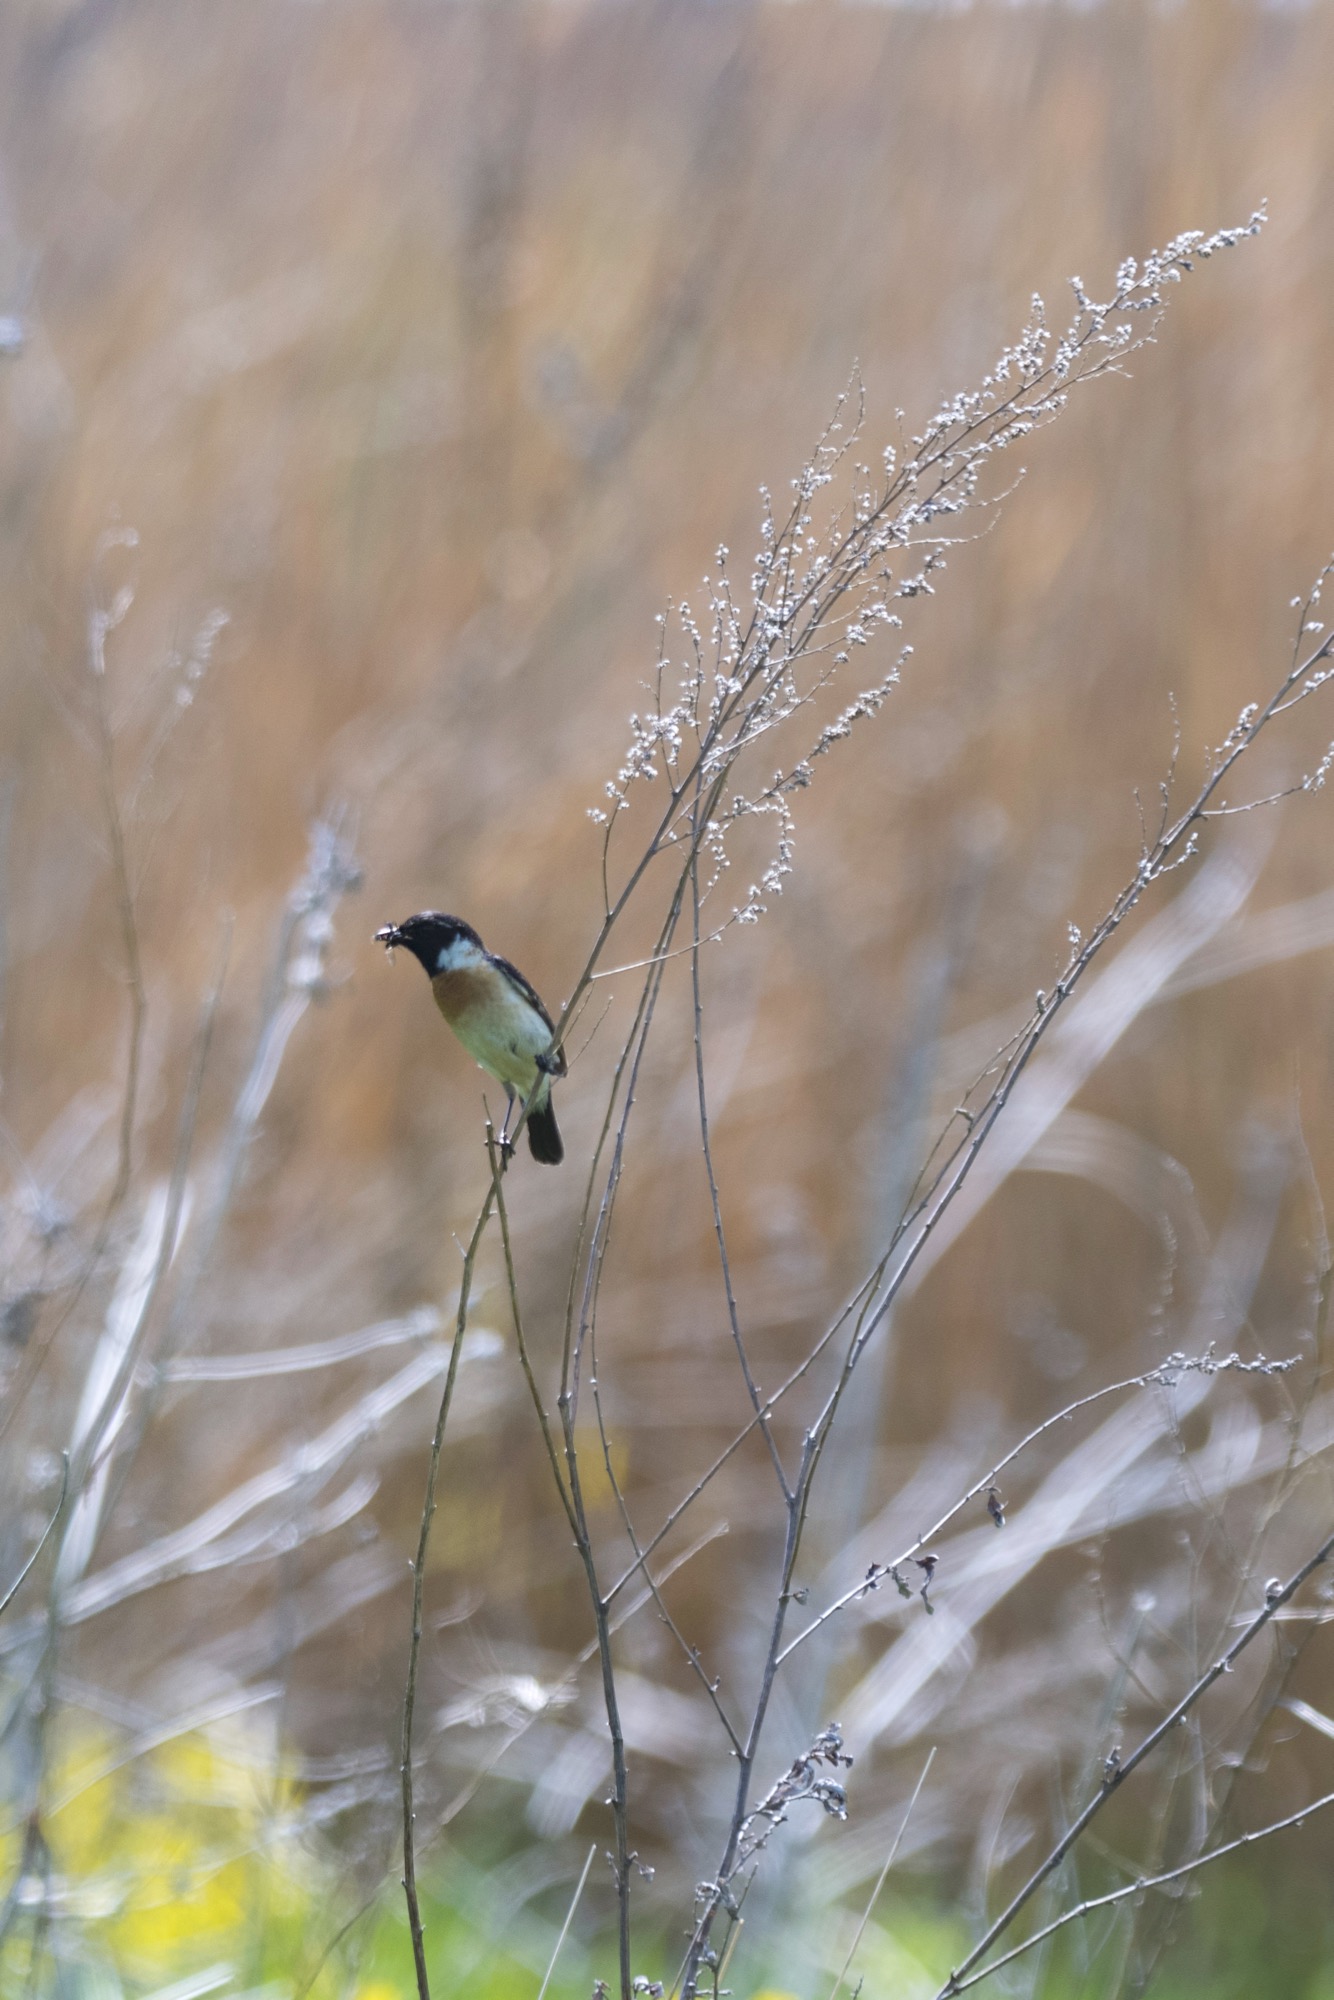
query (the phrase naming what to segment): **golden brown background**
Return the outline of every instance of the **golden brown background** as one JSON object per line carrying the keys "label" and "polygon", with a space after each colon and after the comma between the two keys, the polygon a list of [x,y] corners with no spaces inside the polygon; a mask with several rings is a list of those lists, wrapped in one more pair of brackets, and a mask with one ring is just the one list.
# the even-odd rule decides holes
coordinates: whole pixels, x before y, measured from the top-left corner
{"label": "golden brown background", "polygon": [[[136,600],[109,643],[109,684],[149,1006],[135,1201],[170,1158],[199,1005],[228,936],[230,957],[202,1105],[200,1184],[250,1058],[271,944],[315,814],[341,810],[365,883],[339,910],[328,998],[297,1026],[184,1342],[193,1355],[319,1341],[451,1295],[483,1180],[477,1075],[444,1036],[410,963],[387,969],[369,934],[423,904],[462,912],[559,1004],[582,963],[597,915],[595,806],[654,658],[656,612],[697,587],[719,541],[749,558],[762,481],[782,490],[859,362],[873,449],[982,374],[1040,290],[1061,324],[1070,273],[1101,289],[1124,254],[1270,206],[1265,233],[1191,277],[1153,345],[1035,440],[999,526],[952,556],[901,688],[800,805],[796,875],[762,926],[735,933],[708,959],[714,1121],[738,1285],[765,1381],[800,1351],[858,1274],[938,1118],[1130,871],[1180,717],[1182,784],[1286,660],[1291,611],[1334,539],[1333,14],[1328,6],[887,7],[815,4],[153,4],[10,0],[0,19],[0,308],[16,326],[1,368],[4,1122],[13,1144],[80,1240],[111,1173],[126,1033],[123,968],[87,717],[86,610],[131,578]],[[914,1295],[868,1379],[816,1535],[844,1585],[881,1546],[850,1541],[917,1469],[946,1497],[1032,1422],[1180,1344],[1308,1353],[1320,1192],[1331,1188],[1330,804],[1317,796],[1222,829],[1259,882],[1175,992],[1140,1013],[1078,1097],[1063,1170],[1016,1173]],[[70,1641],[85,1680],[142,1687],[243,1630],[229,1673],[284,1661],[284,1727],[313,1760],[392,1742],[406,1632],[406,1576],[434,1390],[423,1390],[366,1449],[383,1482],[355,1519],[248,1570],[164,1584]],[[742,1419],[696,1155],[686,983],[673,984],[646,1084],[605,1312],[607,1399],[624,1473],[649,1524]],[[429,1694],[443,1725],[427,1755],[441,1803],[458,1793],[520,1672],[555,1675],[588,1635],[564,1528],[549,1500],[518,1373],[503,1352],[476,1360],[437,1538]],[[1023,1777],[1080,1735],[1106,1661],[1086,1557],[1061,1556],[985,1624],[933,1714],[947,1801],[915,1821],[923,1856],[962,1861],[1000,1770]],[[315,1434],[396,1360],[372,1357],[265,1385],[170,1387],[96,1558],[106,1564],[166,1533]],[[644,1685],[642,1836],[676,1893],[707,1865],[719,1779],[680,1662],[651,1618],[626,1629],[627,1663]],[[681,1573],[680,1618],[743,1678],[774,1547],[760,1460],[743,1460],[709,1507],[731,1530]],[[602,1783],[592,1685],[508,1753],[474,1810],[554,1838]],[[55,1338],[56,1295],[27,1337],[52,1346],[10,1438],[9,1497],[21,1509],[33,1450],[60,1448],[111,1281],[99,1278]],[[518,1165],[513,1202],[535,1346],[551,1354],[578,1179]],[[775,1768],[878,1659],[884,1635],[866,1623],[794,1689],[771,1746]],[[1117,1606],[1178,1559],[1172,1514],[1106,1556]],[[141,798],[129,798],[205,619],[229,619]],[[900,1799],[920,1730],[858,1750],[864,1818]],[[559,1096],[571,1152],[587,1152],[613,1021]],[[1312,1733],[1273,1755],[1268,1800],[1289,1810],[1334,1753]],[[1253,792],[1298,776],[1334,727],[1313,713],[1252,774]],[[887,1825],[845,1835],[824,1894],[873,1876]],[[357,1559],[344,1615],[300,1628],[331,1563]],[[387,1852],[390,1805],[365,1787],[366,1853]],[[480,1320],[504,1335],[504,1300],[489,1269]]]}

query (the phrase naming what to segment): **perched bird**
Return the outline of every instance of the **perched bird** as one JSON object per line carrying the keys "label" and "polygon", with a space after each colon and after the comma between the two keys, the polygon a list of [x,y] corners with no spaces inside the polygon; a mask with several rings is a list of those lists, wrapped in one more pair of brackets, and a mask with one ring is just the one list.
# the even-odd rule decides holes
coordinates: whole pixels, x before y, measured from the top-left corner
{"label": "perched bird", "polygon": [[452,1030],[478,1064],[504,1087],[509,1105],[502,1145],[517,1095],[529,1103],[527,1130],[532,1157],[544,1164],[560,1164],[564,1148],[550,1101],[551,1079],[566,1074],[565,1052],[553,1048],[554,1025],[539,995],[512,963],[486,950],[475,930],[455,916],[428,910],[376,931],[375,940],[391,951],[401,945],[418,959],[430,979],[437,1006]]}

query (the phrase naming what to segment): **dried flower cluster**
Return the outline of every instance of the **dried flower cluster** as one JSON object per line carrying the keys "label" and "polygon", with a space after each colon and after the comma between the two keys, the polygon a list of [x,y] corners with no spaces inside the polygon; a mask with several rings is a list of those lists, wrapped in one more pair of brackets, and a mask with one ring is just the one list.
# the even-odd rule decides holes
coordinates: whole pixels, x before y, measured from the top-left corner
{"label": "dried flower cluster", "polygon": [[[900,641],[886,670],[794,747],[788,727],[799,714],[823,707],[856,649],[904,629],[907,607],[932,595],[951,546],[977,533],[962,517],[991,512],[1006,494],[987,478],[993,463],[1061,413],[1076,386],[1121,369],[1130,355],[1153,340],[1168,288],[1213,254],[1259,232],[1266,218],[1260,209],[1246,224],[1212,233],[1188,232],[1143,259],[1122,262],[1110,297],[1098,301],[1074,278],[1075,313],[1063,334],[1055,338],[1035,294],[1028,323],[978,386],[946,400],[919,434],[884,448],[878,473],[858,455],[865,428],[864,398],[855,378],[816,450],[792,483],[792,500],[780,519],[769,491],[762,488],[761,538],[744,601],[734,591],[726,546],[704,580],[705,616],[684,601],[664,614],[650,709],[631,715],[628,751],[592,817],[610,836],[636,785],[662,778],[671,799],[655,845],[685,842],[709,855],[706,896],[728,867],[728,836],[743,819],[769,818],[776,822],[773,857],[727,921],[755,922],[791,872],[795,850],[791,796],[812,784],[816,763],[882,708],[914,649]],[[686,645],[672,697],[668,635],[673,620]],[[769,767],[754,791],[741,772],[768,752]]]}

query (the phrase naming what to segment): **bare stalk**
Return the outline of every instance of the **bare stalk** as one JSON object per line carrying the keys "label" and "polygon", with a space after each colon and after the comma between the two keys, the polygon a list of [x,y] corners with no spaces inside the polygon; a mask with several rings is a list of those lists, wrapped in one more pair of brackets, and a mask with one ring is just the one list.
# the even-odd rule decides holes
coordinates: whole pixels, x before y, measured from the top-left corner
{"label": "bare stalk", "polygon": [[[1075,944],[1051,995],[1040,993],[1034,1013],[1013,1044],[994,1086],[978,1111],[964,1113],[964,1131],[925,1190],[894,1231],[889,1245],[859,1290],[860,1303],[834,1385],[807,1435],[787,1511],[784,1545],[769,1646],[762,1669],[755,1710],[722,1859],[693,1940],[682,1985],[684,2000],[693,2000],[699,1964],[738,1855],[754,1760],[780,1658],[793,1578],[816,1472],[839,1409],[866,1345],[886,1319],[931,1236],[965,1182],[1045,1036],[1098,957],[1136,907],[1148,888],[1197,854],[1201,826],[1227,809],[1221,789],[1270,722],[1326,685],[1331,675],[1325,663],[1334,655],[1334,631],[1308,650],[1303,647],[1310,611],[1334,564],[1326,568],[1301,609],[1290,667],[1264,705],[1251,704],[1216,751],[1196,796],[1184,810],[1171,815],[1166,790],[1158,832],[1145,838],[1138,867],[1089,936]],[[848,1316],[847,1308],[814,1345],[809,1360],[824,1349]],[[1328,761],[1293,790],[1314,790],[1322,786]]]}
{"label": "bare stalk", "polygon": [[596,1842],[589,1850],[562,1927],[557,1939],[536,1999],[543,2000],[561,1950],[583,1892],[596,1850]]}
{"label": "bare stalk", "polygon": [[[858,395],[845,430],[845,398],[780,519],[768,503],[747,608],[735,599],[726,550],[719,551],[704,623],[676,607],[688,651],[676,697],[666,688],[667,642],[661,644],[647,713],[631,717],[631,743],[601,811],[602,920],[554,1032],[562,1046],[626,912],[658,884],[655,946],[633,969],[643,972],[630,1028],[617,1056],[583,1194],[564,1319],[556,1438],[525,1340],[501,1180],[505,1164],[491,1145],[491,1184],[469,1250],[468,1272],[492,1206],[498,1209],[520,1362],[589,1591],[611,1748],[621,1998],[632,2000],[628,1775],[611,1643],[614,1599],[638,1573],[674,1632],[648,1565],[655,1550],[753,1430],[762,1432],[783,1501],[784,1531],[767,1646],[748,1724],[738,1730],[727,1718],[693,1648],[676,1633],[731,1741],[738,1769],[732,1814],[717,1869],[705,1887],[682,1974],[682,1993],[694,2000],[701,1965],[718,1972],[735,1940],[740,1902],[733,1883],[777,1822],[770,1804],[793,1797],[791,1772],[754,1807],[751,1793],[778,1670],[793,1649],[868,1586],[866,1580],[789,1641],[789,1607],[819,1466],[854,1372],[964,1185],[1052,1024],[1149,889],[1194,856],[1205,824],[1268,801],[1231,801],[1222,788],[1264,729],[1329,679],[1334,634],[1312,647],[1311,597],[1303,611],[1289,670],[1265,706],[1249,706],[1212,757],[1199,791],[1183,812],[1172,807],[1170,777],[1135,871],[1087,939],[1077,936],[1057,983],[941,1135],[881,1255],[799,1364],[768,1397],[756,1384],[736,1296],[712,1146],[703,1050],[702,913],[728,865],[728,839],[745,818],[776,822],[776,855],[743,904],[707,935],[759,918],[792,868],[793,798],[812,783],[822,759],[883,705],[911,648],[830,720],[823,705],[855,648],[903,621],[932,592],[966,514],[1000,504],[984,487],[994,459],[1055,418],[1076,386],[1116,371],[1154,332],[1168,289],[1203,260],[1260,229],[1260,216],[1208,238],[1195,231],[1119,270],[1110,299],[1095,301],[1076,280],[1074,319],[1059,341],[1048,331],[1040,308],[977,391],[953,398],[875,474],[855,459],[863,424]],[[597,1381],[597,1314],[641,1067],[688,893],[698,1120],[733,1345],[751,1407],[750,1420],[647,1540],[637,1533],[616,1476]],[[609,1590],[600,1583],[575,1432],[584,1371],[589,1370],[604,1467],[635,1558]],[[422,1573],[444,1431],[443,1405],[432,1454],[414,1590],[413,1636],[404,1730],[405,1869],[421,2000],[428,2000],[413,1877],[410,1732],[420,1638]],[[837,1369],[790,1473],[772,1435],[772,1411],[829,1354]],[[614,835],[635,787],[652,778],[663,787],[644,842],[617,886],[613,868]],[[758,789],[742,790],[742,759],[769,759]],[[816,521],[836,474],[849,484],[848,498]],[[720,1910],[733,1928],[720,1956],[709,1941]],[[1298,788],[1318,790],[1334,764],[1334,750]],[[791,732],[809,719],[804,752],[792,753]],[[838,1761],[831,1730],[811,1750]],[[1211,1355],[1174,1366],[1218,1368]]]}
{"label": "bare stalk", "polygon": [[92,690],[94,729],[92,744],[109,855],[129,1007],[129,1031],[120,1111],[116,1171],[91,1243],[59,1315],[44,1338],[35,1342],[11,1391],[0,1425],[1,1438],[15,1417],[55,1341],[76,1310],[105,1253],[132,1179],[134,1139],[147,1008],[132,881],[116,781],[114,745],[106,692],[106,638],[129,609],[129,598],[123,595],[109,611],[97,607],[89,615],[87,631],[87,667]]}
{"label": "bare stalk", "polygon": [[1184,1721],[1217,1680],[1231,1671],[1236,1661],[1312,1573],[1334,1554],[1334,1535],[1330,1535],[1283,1585],[1266,1590],[1264,1605],[1227,1650],[1192,1685],[1173,1708],[1143,1739],[1128,1757],[1110,1763],[1100,1787],[971,1952],[950,1975],[935,2000],[951,2000],[971,1982],[968,1977],[1056,1868],[1115,1792],[1175,1727]]}
{"label": "bare stalk", "polygon": [[928,1756],[863,1913],[844,1961],[830,1994],[830,2000],[838,2000],[838,1994],[846,1979],[866,1927],[894,1861],[921,1792],[931,1768],[936,1753],[934,1745]]}
{"label": "bare stalk", "polygon": [[1218,1358],[1210,1348],[1199,1356],[1172,1355],[1156,1368],[1105,1386],[1073,1401],[1028,1432],[930,1526],[893,1558],[871,1564],[859,1583],[842,1594],[786,1644],[778,1658],[779,1667],[798,1648],[847,1607],[890,1580],[903,1587],[900,1572],[921,1551],[928,1548],[973,1501],[996,1490],[1001,1474],[1046,1434],[1093,1405],[1135,1389],[1158,1386],[1170,1388],[1186,1374],[1197,1373],[1208,1375],[1231,1372],[1276,1376],[1296,1367],[1295,1359],[1243,1361],[1237,1353]]}
{"label": "bare stalk", "polygon": [[475,1262],[494,1205],[504,1162],[500,1162],[465,1251],[453,1341],[428,1462],[426,1490],[413,1575],[411,1634],[402,1718],[400,1764],[403,1830],[403,1883],[407,1904],[419,2000],[431,2000],[416,1871],[413,1759],[413,1734],[422,1630],[424,1578],[432,1523],[436,1507],[436,1489],[447,1421],[453,1396],[467,1320]]}
{"label": "bare stalk", "polygon": [[105,643],[113,624],[109,613],[94,611],[89,620],[89,665],[93,694],[99,784],[111,857],[115,895],[130,1006],[130,1030],[120,1128],[117,1172],[110,1195],[104,1230],[128,1191],[132,1172],[134,1127],[147,1007],[131,878],[116,786],[113,743],[107,705]]}
{"label": "bare stalk", "polygon": [[34,1567],[63,1514],[68,1493],[70,1465],[68,1451],[62,1455],[62,1474],[60,1490],[55,1508],[31,1553],[23,1565],[18,1575],[0,1600],[0,1617],[9,1608]]}
{"label": "bare stalk", "polygon": [[1329,1793],[1282,1819],[1246,1833],[1225,1844],[1169,1870],[1140,1877],[1118,1889],[1084,1901],[1066,1911],[986,1967],[948,1988],[952,1994],[962,1993],[1022,1957],[1068,1925],[1098,1911],[1174,1883],[1231,1854],[1241,1851],[1279,1832],[1304,1825],[1308,1818],[1334,1804],[1334,1793]]}
{"label": "bare stalk", "polygon": [[701,1150],[708,1180],[714,1227],[732,1337],[744,1383],[765,1442],[784,1501],[789,1503],[792,1496],[785,1469],[754,1379],[742,1331],[733,1282],[717,1179],[714,1166],[708,1115],[703,1040],[703,1010],[700,975],[700,897],[697,831],[690,871],[693,930],[691,950],[692,997],[694,1020],[694,1043]]}

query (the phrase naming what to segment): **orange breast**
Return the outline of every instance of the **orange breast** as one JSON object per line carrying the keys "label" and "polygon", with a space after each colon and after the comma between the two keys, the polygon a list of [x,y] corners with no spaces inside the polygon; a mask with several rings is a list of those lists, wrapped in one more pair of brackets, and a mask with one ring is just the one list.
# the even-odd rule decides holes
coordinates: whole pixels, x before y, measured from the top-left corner
{"label": "orange breast", "polygon": [[472,968],[435,974],[431,983],[437,1006],[448,1023],[454,1027],[474,1010],[485,1007],[491,995],[491,982],[484,972]]}

